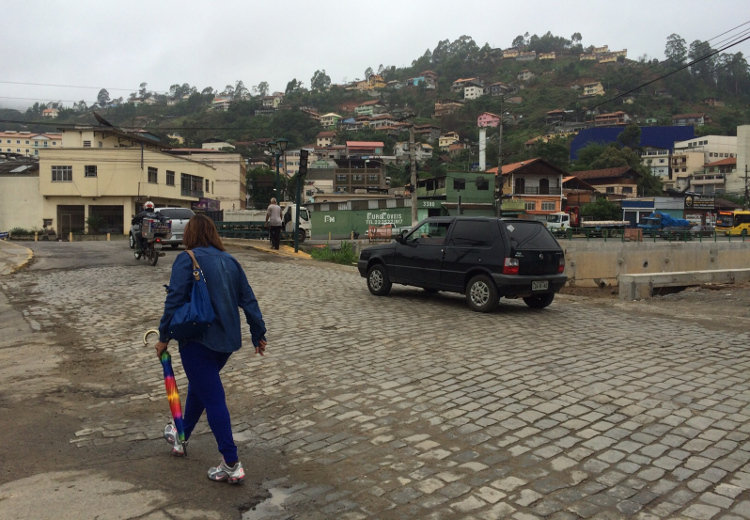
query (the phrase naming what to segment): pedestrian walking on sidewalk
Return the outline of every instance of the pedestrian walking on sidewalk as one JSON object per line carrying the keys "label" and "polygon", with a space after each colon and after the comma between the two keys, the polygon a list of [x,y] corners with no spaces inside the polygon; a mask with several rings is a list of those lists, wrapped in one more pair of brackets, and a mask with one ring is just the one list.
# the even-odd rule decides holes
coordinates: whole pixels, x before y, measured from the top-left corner
{"label": "pedestrian walking on sidewalk", "polygon": [[[181,443],[174,425],[168,424],[164,431],[164,437],[172,446],[172,455],[185,456],[185,446],[204,410],[223,459],[219,466],[208,469],[208,477],[215,481],[241,482],[244,478],[244,470],[239,460],[231,429],[230,417],[220,373],[230,356],[242,346],[240,317],[237,308],[243,309],[256,354],[263,355],[267,343],[265,337],[266,329],[256,297],[239,262],[225,250],[213,221],[205,215],[194,215],[185,227],[183,238],[185,249],[192,250],[203,273],[216,319],[201,336],[179,342],[179,353],[188,381],[188,387],[184,415],[185,444]],[[182,252],[174,261],[163,314],[159,328],[159,340],[156,345],[157,357],[168,348],[168,328],[174,312],[189,300],[194,281],[192,260],[187,252]]]}
{"label": "pedestrian walking on sidewalk", "polygon": [[274,249],[279,250],[280,244],[280,235],[282,224],[282,212],[281,208],[277,203],[277,198],[272,198],[267,209],[266,220],[266,224],[269,228],[270,233],[271,247]]}

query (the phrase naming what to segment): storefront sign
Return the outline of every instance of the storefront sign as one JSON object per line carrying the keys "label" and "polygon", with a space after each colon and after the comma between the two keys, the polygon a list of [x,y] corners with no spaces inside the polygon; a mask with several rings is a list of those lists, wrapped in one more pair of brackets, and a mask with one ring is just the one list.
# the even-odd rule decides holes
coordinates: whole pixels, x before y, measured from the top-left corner
{"label": "storefront sign", "polygon": [[714,196],[691,195],[687,195],[684,200],[684,206],[686,210],[690,210],[694,209],[699,210],[713,210],[715,206]]}
{"label": "storefront sign", "polygon": [[397,225],[402,224],[404,220],[403,215],[399,213],[379,212],[368,212],[366,216],[366,224],[378,226],[392,223]]}
{"label": "storefront sign", "polygon": [[193,202],[191,205],[191,209],[195,210],[206,211],[218,211],[220,208],[220,201],[217,199],[200,198],[198,202]]}

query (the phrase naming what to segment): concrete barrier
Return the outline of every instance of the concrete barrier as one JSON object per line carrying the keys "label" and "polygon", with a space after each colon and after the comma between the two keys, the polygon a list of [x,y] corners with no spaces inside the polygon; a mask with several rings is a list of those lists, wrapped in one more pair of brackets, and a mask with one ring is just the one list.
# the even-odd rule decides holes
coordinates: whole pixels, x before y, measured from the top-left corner
{"label": "concrete barrier", "polygon": [[742,283],[750,281],[750,269],[724,269],[722,270],[710,270],[679,272],[670,272],[643,274],[624,274],[619,276],[619,298],[629,300],[638,300],[652,297],[655,289],[667,287],[684,287],[700,285],[706,283]]}
{"label": "concrete barrier", "polygon": [[653,242],[591,241],[561,240],[560,243],[565,252],[566,260],[565,274],[569,277],[569,286],[584,287],[614,287],[618,285],[618,279],[623,275],[746,269],[750,264],[750,240],[744,243],[739,241],[725,242],[671,242],[663,241]]}

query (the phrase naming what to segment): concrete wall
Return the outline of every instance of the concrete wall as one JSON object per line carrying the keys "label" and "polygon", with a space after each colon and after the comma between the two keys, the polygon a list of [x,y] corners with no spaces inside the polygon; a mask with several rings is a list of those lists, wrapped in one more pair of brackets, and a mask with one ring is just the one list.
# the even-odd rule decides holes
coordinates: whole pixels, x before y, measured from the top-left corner
{"label": "concrete wall", "polygon": [[0,232],[6,232],[16,228],[20,228],[28,230],[37,229],[41,230],[43,225],[43,199],[39,191],[39,176],[28,176],[19,175],[15,176],[0,176]]}
{"label": "concrete wall", "polygon": [[750,242],[714,242],[710,241],[698,242],[627,242],[613,241],[603,242],[599,240],[590,242],[573,240],[568,242],[563,240],[561,245],[565,251],[566,263],[565,273],[569,278],[568,285],[580,287],[617,286],[617,277],[621,274],[639,274],[684,271],[696,271],[726,269],[741,269],[750,267]]}

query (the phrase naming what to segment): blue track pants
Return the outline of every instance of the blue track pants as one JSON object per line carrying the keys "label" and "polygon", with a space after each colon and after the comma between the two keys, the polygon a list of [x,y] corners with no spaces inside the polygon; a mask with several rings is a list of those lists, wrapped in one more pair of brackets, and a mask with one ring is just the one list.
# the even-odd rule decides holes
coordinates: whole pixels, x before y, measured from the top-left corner
{"label": "blue track pants", "polygon": [[188,387],[184,417],[185,439],[189,438],[204,410],[210,427],[218,445],[218,449],[223,456],[226,463],[231,466],[238,460],[237,449],[232,436],[230,416],[226,403],[225,392],[219,374],[229,358],[231,354],[214,351],[197,342],[189,342],[179,348],[180,358],[188,380]]}

